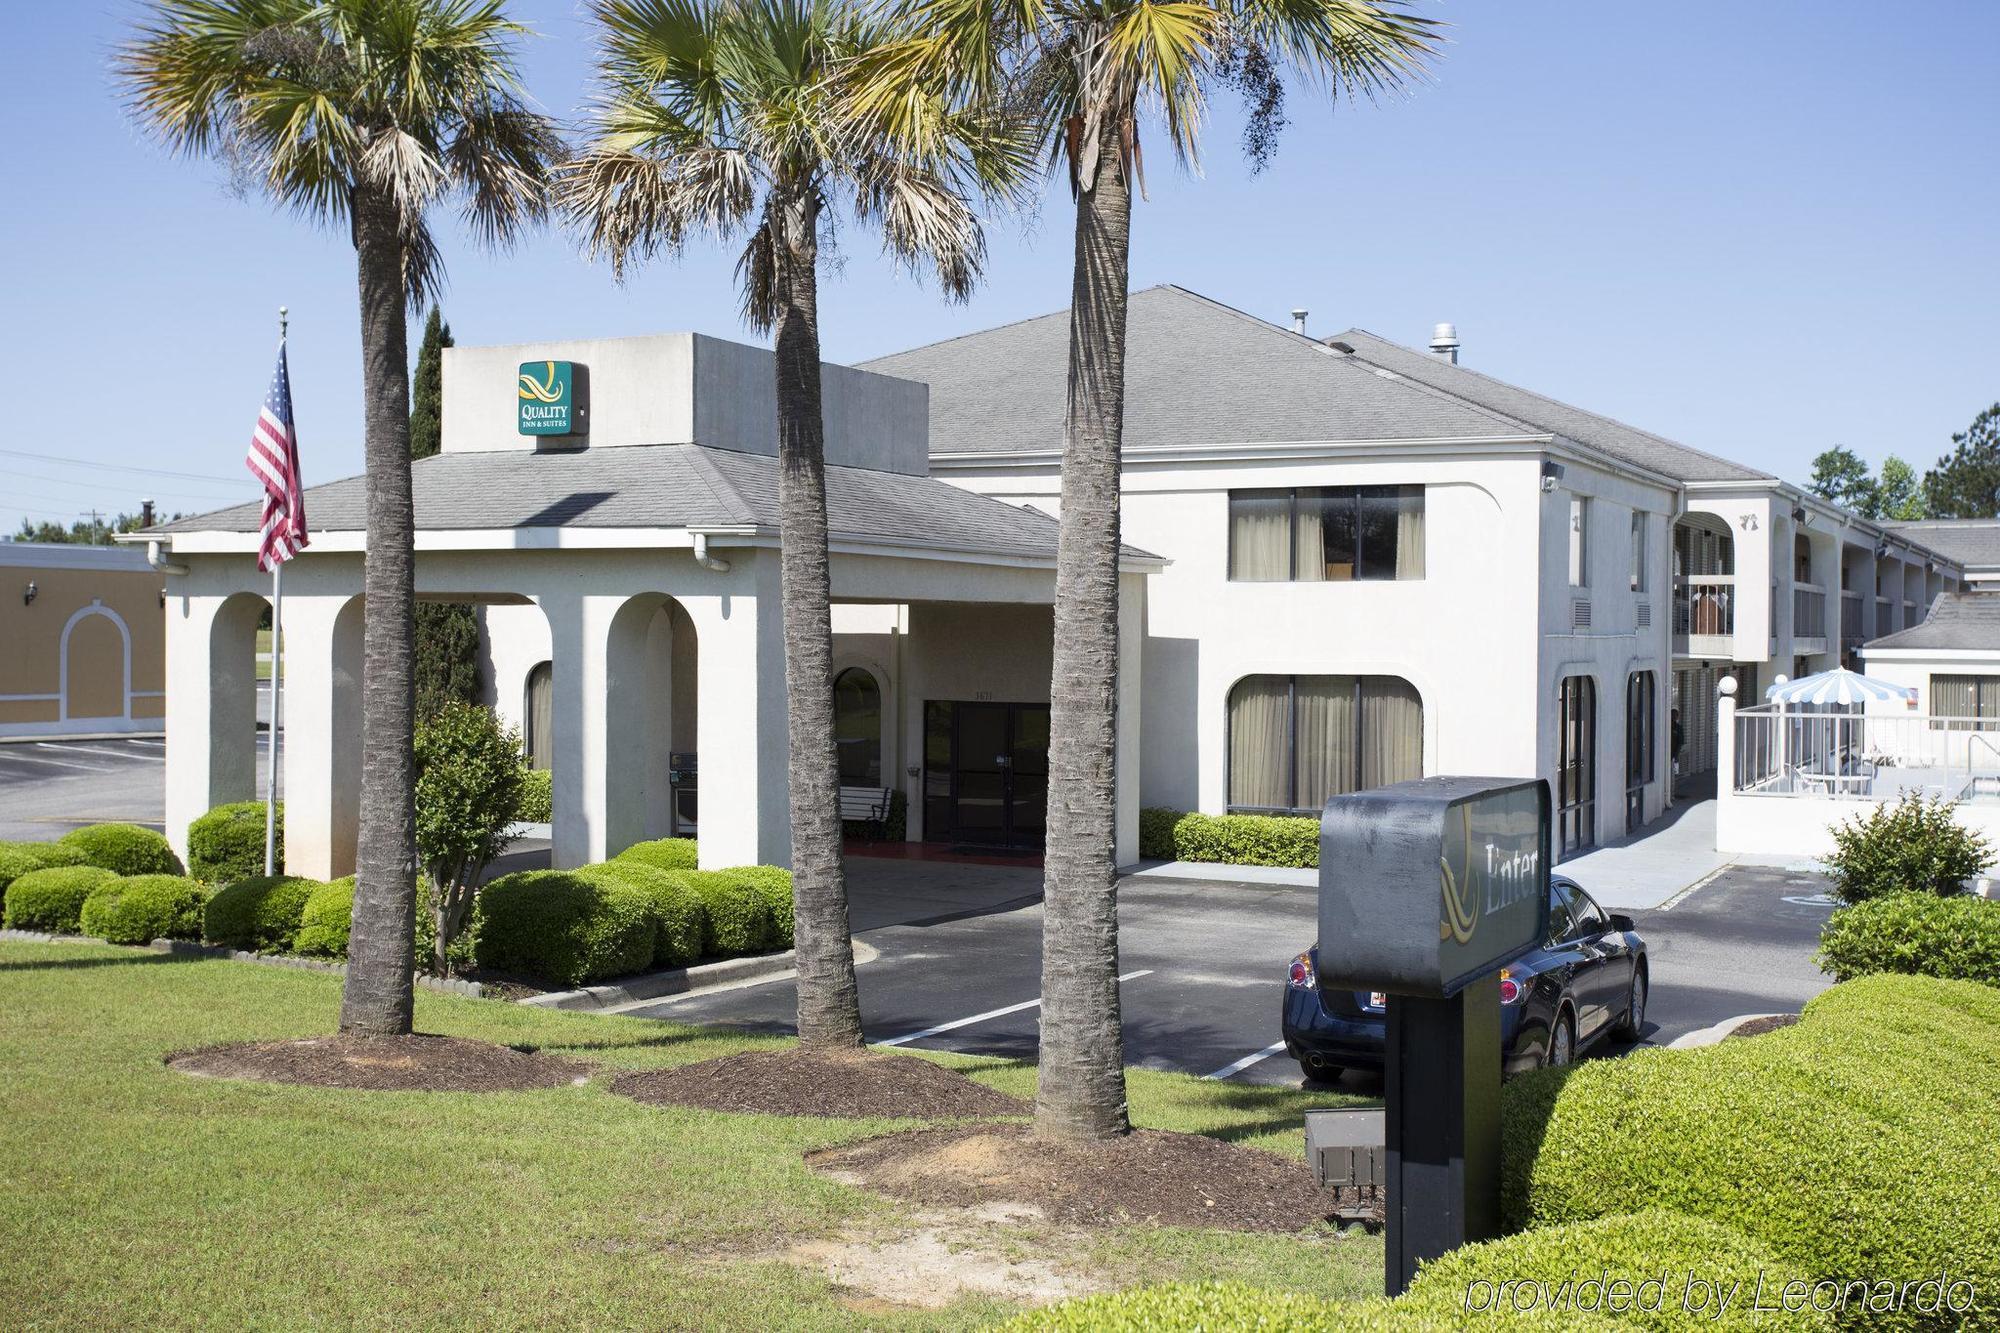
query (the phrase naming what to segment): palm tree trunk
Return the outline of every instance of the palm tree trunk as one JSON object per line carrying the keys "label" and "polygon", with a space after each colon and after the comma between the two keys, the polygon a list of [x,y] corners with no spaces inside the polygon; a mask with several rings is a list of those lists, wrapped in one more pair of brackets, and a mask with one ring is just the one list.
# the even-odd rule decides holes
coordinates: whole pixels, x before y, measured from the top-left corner
{"label": "palm tree trunk", "polygon": [[1043,940],[1040,1064],[1034,1126],[1038,1136],[1071,1140],[1103,1138],[1128,1131],[1119,992],[1115,855],[1115,756],[1120,526],[1119,492],[1129,251],[1130,189],[1113,149],[1107,147],[1092,184],[1077,199],[1068,386],[1055,595]]}
{"label": "palm tree trunk", "polygon": [[832,693],[832,640],[820,356],[816,302],[816,206],[800,202],[771,208],[776,256],[775,380],[780,464],[781,591],[789,725],[788,768],[797,969],[797,1024],[801,1043],[810,1047],[859,1047],[862,1035],[844,875]]}
{"label": "palm tree trunk", "polygon": [[409,444],[409,394],[402,253],[389,201],[362,187],[353,200],[362,335],[367,513],[362,711],[362,755],[356,888],[340,1022],[341,1032],[401,1036],[412,1031],[416,859],[414,797],[414,522]]}

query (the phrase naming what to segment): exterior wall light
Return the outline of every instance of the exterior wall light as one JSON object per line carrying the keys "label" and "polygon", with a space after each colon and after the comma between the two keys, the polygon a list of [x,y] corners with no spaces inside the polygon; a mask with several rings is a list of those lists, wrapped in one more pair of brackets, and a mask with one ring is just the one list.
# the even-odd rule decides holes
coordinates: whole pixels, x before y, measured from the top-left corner
{"label": "exterior wall light", "polygon": [[24,593],[24,605],[31,605],[36,599],[39,594],[39,590],[36,581],[31,580],[27,583]]}

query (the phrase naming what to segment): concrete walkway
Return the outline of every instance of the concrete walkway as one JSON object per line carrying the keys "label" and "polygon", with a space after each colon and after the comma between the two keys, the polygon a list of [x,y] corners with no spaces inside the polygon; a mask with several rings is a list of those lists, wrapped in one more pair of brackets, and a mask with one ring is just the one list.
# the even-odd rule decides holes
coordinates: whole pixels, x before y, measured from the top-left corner
{"label": "concrete walkway", "polygon": [[1612,910],[1651,910],[1733,861],[1733,857],[1715,850],[1716,802],[1711,798],[1673,807],[1667,815],[1632,836],[1565,860],[1557,870],[1571,877],[1604,906]]}

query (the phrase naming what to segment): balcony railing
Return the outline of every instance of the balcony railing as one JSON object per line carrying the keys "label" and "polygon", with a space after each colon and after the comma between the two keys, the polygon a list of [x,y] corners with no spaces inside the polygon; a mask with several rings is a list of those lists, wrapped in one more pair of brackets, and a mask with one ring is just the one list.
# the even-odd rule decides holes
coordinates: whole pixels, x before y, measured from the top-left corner
{"label": "balcony railing", "polygon": [[1859,643],[1864,637],[1862,620],[1863,606],[1860,592],[1851,590],[1842,590],[1841,636],[1844,643]]}
{"label": "balcony railing", "polygon": [[1688,655],[1708,657],[1728,657],[1735,629],[1734,575],[1688,575],[1677,582],[1674,590],[1673,629],[1675,651]]}
{"label": "balcony railing", "polygon": [[1816,585],[1793,583],[1793,635],[1795,640],[1803,639],[1824,640],[1826,636],[1826,593]]}

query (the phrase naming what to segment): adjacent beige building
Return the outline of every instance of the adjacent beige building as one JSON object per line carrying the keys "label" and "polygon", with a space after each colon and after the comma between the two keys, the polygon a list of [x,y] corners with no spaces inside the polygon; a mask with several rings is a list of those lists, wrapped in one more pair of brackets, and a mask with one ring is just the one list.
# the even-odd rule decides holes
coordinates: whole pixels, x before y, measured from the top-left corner
{"label": "adjacent beige building", "polygon": [[150,567],[143,548],[0,542],[0,738],[159,732],[164,726],[164,576]]}

